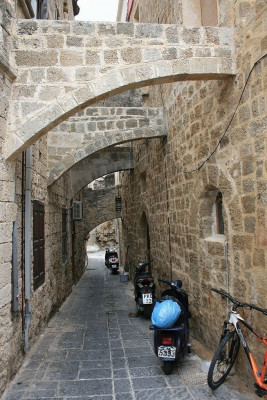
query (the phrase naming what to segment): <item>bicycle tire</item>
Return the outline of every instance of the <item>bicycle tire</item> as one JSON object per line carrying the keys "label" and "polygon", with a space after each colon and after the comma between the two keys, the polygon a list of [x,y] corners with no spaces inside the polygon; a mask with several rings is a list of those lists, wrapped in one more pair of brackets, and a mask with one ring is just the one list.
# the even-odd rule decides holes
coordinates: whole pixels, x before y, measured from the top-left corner
{"label": "bicycle tire", "polygon": [[228,332],[224,338],[223,338],[214,354],[213,358],[210,365],[208,373],[208,384],[211,389],[217,389],[225,380],[229,374],[233,366],[239,350],[240,346],[240,341],[239,337],[235,331],[231,332]]}

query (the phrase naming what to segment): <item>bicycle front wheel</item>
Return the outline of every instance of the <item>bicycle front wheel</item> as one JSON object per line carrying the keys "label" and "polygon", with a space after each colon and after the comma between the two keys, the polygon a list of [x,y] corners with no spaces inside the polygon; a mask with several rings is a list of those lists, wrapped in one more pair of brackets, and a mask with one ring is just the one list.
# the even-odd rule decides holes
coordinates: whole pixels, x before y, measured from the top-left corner
{"label": "bicycle front wheel", "polygon": [[239,337],[235,331],[234,331],[226,334],[226,335],[220,343],[212,359],[208,373],[208,384],[211,389],[215,389],[219,387],[223,383],[230,372],[232,368],[238,353],[240,345],[240,341]]}

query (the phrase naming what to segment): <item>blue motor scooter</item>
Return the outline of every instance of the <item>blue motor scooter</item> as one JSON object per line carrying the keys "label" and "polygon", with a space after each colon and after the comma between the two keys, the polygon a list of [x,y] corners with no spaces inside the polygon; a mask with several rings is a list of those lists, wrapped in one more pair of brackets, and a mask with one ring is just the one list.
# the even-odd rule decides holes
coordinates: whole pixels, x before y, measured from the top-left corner
{"label": "blue motor scooter", "polygon": [[166,290],[161,293],[161,297],[156,301],[161,302],[168,300],[172,300],[178,303],[181,308],[181,313],[180,315],[171,328],[160,328],[155,325],[150,325],[150,330],[154,331],[154,348],[155,354],[163,360],[163,370],[166,375],[170,374],[173,369],[174,362],[178,357],[186,352],[190,352],[189,335],[189,318],[191,315],[189,311],[188,295],[182,288],[182,280],[170,281],[164,279],[160,281],[169,285],[170,289]]}

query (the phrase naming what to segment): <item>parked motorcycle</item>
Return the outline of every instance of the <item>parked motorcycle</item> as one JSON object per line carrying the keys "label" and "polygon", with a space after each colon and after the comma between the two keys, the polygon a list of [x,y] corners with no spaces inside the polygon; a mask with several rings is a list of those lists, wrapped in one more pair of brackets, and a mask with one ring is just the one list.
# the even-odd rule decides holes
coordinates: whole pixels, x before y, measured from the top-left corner
{"label": "parked motorcycle", "polygon": [[190,344],[188,343],[189,335],[189,317],[191,316],[189,309],[188,295],[182,288],[182,280],[171,281],[163,279],[158,280],[171,286],[170,288],[162,292],[160,298],[156,301],[163,302],[166,300],[172,300],[178,303],[181,309],[181,313],[177,320],[174,323],[171,328],[160,328],[155,325],[150,325],[150,330],[154,331],[154,350],[156,355],[163,360],[163,370],[166,375],[170,374],[173,369],[174,361],[178,359],[180,355],[183,355],[186,351],[190,354]]}
{"label": "parked motorcycle", "polygon": [[106,267],[110,269],[113,274],[117,274],[119,270],[119,261],[118,254],[116,250],[116,248],[106,248],[105,257],[105,263]]}
{"label": "parked motorcycle", "polygon": [[146,267],[152,262],[151,260],[140,264],[136,269],[134,279],[134,288],[135,298],[137,309],[143,313],[146,318],[150,318],[152,312],[154,307],[155,292],[155,288],[154,279],[148,271]]}

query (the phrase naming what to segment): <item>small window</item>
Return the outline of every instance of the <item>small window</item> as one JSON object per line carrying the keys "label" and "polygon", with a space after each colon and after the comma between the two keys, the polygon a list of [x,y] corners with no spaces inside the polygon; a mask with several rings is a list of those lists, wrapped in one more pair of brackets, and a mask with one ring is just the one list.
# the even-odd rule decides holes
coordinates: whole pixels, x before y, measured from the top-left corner
{"label": "small window", "polygon": [[141,190],[141,194],[142,193],[146,192],[147,187],[146,182],[146,170],[144,173],[143,171],[140,175]]}
{"label": "small window", "polygon": [[65,209],[62,209],[62,258],[64,262],[66,260],[68,251],[67,246],[67,209],[63,208]]}
{"label": "small window", "polygon": [[223,211],[223,205],[222,194],[220,191],[217,195],[215,203],[216,205],[216,228],[217,234],[224,234],[224,230]]}

